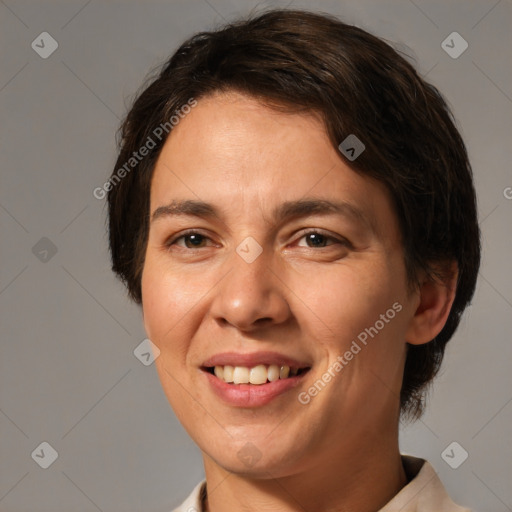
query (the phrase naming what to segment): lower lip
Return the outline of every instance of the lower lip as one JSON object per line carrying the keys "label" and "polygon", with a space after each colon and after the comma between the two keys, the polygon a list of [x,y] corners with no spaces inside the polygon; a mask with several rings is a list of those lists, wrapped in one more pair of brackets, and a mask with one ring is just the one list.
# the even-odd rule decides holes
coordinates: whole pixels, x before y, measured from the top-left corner
{"label": "lower lip", "polygon": [[260,385],[244,384],[230,384],[225,382],[209,372],[203,371],[214,393],[227,403],[233,406],[244,407],[258,407],[263,406],[269,403],[274,399],[299,385],[306,372],[299,375]]}

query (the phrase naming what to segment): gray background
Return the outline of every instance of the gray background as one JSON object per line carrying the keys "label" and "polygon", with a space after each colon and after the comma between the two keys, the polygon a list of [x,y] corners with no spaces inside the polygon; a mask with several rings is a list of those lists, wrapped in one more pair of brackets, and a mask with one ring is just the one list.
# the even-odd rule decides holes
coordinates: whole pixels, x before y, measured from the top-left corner
{"label": "gray background", "polygon": [[[512,511],[512,402],[511,355],[512,274],[510,270],[512,194],[511,151],[512,120],[511,39],[512,4],[509,0],[441,1],[399,0],[258,2],[247,0],[110,1],[84,0],[42,2],[15,0],[0,0],[0,46],[1,50],[0,107],[1,172],[0,213],[2,236],[0,275],[1,338],[0,369],[0,512],[84,511],[168,511],[181,502],[203,475],[199,453],[175,418],[160,387],[154,367],[143,365],[132,353],[145,337],[139,309],[129,302],[121,285],[111,275],[106,244],[104,202],[93,198],[92,190],[104,183],[115,161],[115,132],[128,103],[148,71],[164,60],[185,37],[258,7],[272,5],[304,7],[333,13],[402,46],[406,44],[420,71],[443,91],[453,108],[467,144],[474,167],[483,236],[483,264],[475,298],[449,348],[443,370],[434,387],[427,414],[415,424],[401,430],[402,451],[429,458],[455,500],[485,512]],[[461,34],[470,46],[457,60],[450,57],[440,44],[453,30]],[[469,453],[467,461],[453,470],[440,455],[455,440]],[[46,440],[59,454],[48,470],[40,467],[31,455]],[[60,46],[45,60],[30,45],[45,30]],[[49,243],[50,239],[58,251],[53,255]]]}

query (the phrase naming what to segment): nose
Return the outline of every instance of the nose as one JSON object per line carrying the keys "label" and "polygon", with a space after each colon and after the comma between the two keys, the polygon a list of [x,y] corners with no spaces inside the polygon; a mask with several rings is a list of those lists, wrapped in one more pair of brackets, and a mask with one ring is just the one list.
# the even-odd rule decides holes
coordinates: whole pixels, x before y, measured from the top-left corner
{"label": "nose", "polygon": [[291,313],[288,301],[286,297],[287,287],[278,275],[278,269],[273,269],[271,259],[266,256],[265,251],[254,261],[247,263],[238,254],[234,254],[231,260],[231,270],[216,288],[216,294],[211,304],[211,314],[219,323],[233,326],[241,331],[249,332],[260,328],[283,323],[290,317]]}

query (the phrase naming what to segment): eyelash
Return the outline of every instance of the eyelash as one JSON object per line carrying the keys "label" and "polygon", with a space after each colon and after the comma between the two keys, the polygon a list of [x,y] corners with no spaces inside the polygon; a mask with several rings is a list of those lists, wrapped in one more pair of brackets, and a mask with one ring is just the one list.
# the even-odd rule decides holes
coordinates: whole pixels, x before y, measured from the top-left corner
{"label": "eyelash", "polygon": [[[302,240],[303,238],[313,234],[319,235],[323,237],[328,241],[332,241],[340,245],[350,248],[352,247],[352,244],[347,240],[343,238],[340,239],[333,236],[325,233],[320,230],[316,229],[312,229],[303,233],[298,240]],[[178,236],[170,239],[166,242],[165,241],[165,245],[169,250],[177,241],[192,235],[200,235],[206,239],[211,240],[210,238],[199,231],[195,230],[189,230],[182,233]],[[335,244],[332,244],[324,247],[320,247],[320,249],[324,249]],[[181,247],[185,249],[191,250],[194,248]],[[314,249],[315,247],[309,247],[306,248]],[[197,249],[201,249],[205,247],[200,247]]]}

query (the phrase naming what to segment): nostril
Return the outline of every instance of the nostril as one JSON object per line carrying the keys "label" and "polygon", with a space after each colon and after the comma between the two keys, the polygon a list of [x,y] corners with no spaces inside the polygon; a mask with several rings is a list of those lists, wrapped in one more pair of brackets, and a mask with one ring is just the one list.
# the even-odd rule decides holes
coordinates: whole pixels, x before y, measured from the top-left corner
{"label": "nostril", "polygon": [[272,318],[268,317],[266,317],[258,319],[254,322],[257,323],[261,324],[263,323],[267,323],[272,321]]}

